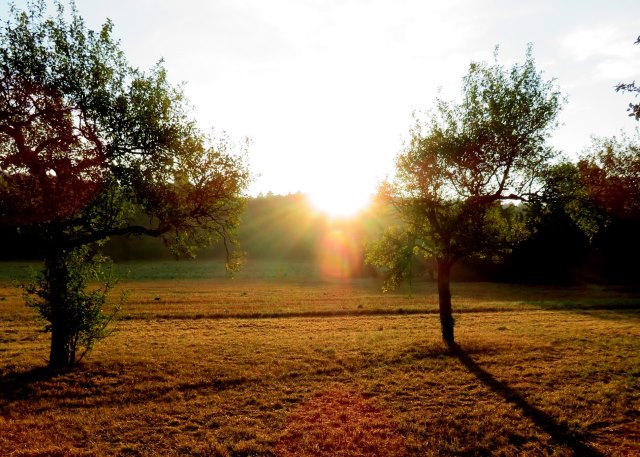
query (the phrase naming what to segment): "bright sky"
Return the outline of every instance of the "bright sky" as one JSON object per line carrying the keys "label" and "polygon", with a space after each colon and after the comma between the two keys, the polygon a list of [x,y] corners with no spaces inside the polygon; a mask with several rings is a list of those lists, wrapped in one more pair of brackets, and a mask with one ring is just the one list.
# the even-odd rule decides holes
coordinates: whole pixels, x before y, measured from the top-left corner
{"label": "bright sky", "polygon": [[[538,66],[557,81],[568,101],[553,143],[571,156],[587,146],[591,135],[608,136],[639,126],[624,111],[632,96],[614,93],[614,84],[640,79],[640,45],[632,45],[640,33],[640,0],[566,0],[494,1],[450,0],[437,2],[416,0],[76,0],[80,12],[91,28],[98,28],[108,16],[115,23],[115,32],[131,64],[147,68],[163,57],[172,82],[186,82],[185,90],[196,109],[196,114],[203,129],[226,130],[234,138],[250,137],[253,142],[249,157],[253,172],[258,175],[250,190],[251,194],[270,191],[283,194],[300,191],[314,195],[320,203],[345,201],[348,194],[355,203],[375,192],[377,182],[392,172],[393,160],[410,125],[412,111],[429,109],[440,88],[443,98],[455,98],[459,94],[460,82],[471,60],[491,60],[494,46],[500,45],[500,61],[507,64],[523,60],[528,42],[532,42]],[[6,15],[6,5],[1,5],[0,14]]]}

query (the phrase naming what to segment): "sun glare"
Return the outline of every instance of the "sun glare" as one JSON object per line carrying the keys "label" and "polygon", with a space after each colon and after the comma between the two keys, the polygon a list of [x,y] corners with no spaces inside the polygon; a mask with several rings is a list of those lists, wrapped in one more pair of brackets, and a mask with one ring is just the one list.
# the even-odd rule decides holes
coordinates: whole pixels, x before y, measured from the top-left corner
{"label": "sun glare", "polygon": [[309,202],[316,211],[324,213],[333,218],[346,218],[354,216],[359,212],[363,210],[370,204],[372,199],[371,195],[348,192],[341,193],[339,192],[308,193]]}

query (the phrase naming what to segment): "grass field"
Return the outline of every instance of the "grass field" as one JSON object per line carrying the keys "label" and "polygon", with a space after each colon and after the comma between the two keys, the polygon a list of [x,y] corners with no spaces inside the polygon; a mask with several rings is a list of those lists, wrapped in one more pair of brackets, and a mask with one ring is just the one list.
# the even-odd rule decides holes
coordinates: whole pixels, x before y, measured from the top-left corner
{"label": "grass field", "polygon": [[78,370],[50,378],[43,369],[48,353],[48,335],[39,332],[42,325],[22,303],[20,293],[7,278],[24,275],[24,264],[6,264],[0,272],[0,455],[26,456],[71,455],[320,455],[443,456],[452,455],[551,456],[590,455],[621,456],[640,455],[640,298],[637,290],[588,286],[567,288],[468,283],[453,284],[459,350],[450,350],[440,343],[434,284],[418,284],[413,290],[383,295],[374,280],[321,281],[312,266],[251,263],[235,280],[226,279],[218,266],[202,263],[127,264],[117,267],[130,275],[119,286],[129,297],[116,331],[96,347]]}

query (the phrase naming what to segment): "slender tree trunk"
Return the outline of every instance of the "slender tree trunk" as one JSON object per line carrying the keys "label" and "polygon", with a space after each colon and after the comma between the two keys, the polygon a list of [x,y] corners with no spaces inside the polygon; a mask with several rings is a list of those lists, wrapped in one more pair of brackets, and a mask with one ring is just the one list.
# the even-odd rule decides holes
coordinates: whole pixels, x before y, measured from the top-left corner
{"label": "slender tree trunk", "polygon": [[454,342],[454,320],[452,314],[452,310],[450,286],[450,274],[453,263],[451,260],[444,258],[438,258],[437,261],[438,275],[437,279],[438,283],[439,309],[442,335],[443,339],[448,345],[452,345]]}
{"label": "slender tree trunk", "polygon": [[63,252],[55,252],[49,254],[45,260],[45,277],[48,283],[49,291],[48,297],[50,309],[51,340],[49,364],[49,368],[53,370],[63,370],[71,367],[73,362],[70,351],[70,336],[67,322],[68,318],[66,310],[66,290],[68,286],[68,273]]}
{"label": "slender tree trunk", "polygon": [[63,370],[69,368],[72,363],[70,355],[67,332],[64,331],[64,327],[58,321],[53,321],[51,324],[51,342],[49,364],[49,368],[53,370]]}

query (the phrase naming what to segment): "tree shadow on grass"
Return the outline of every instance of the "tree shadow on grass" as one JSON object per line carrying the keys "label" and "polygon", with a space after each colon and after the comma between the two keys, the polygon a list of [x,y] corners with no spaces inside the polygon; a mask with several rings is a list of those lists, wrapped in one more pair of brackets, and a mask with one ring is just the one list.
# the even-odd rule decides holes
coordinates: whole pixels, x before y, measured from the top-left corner
{"label": "tree shadow on grass", "polygon": [[492,391],[500,396],[507,402],[519,409],[541,429],[552,437],[555,441],[572,449],[575,456],[586,457],[605,457],[601,453],[589,445],[585,443],[585,437],[570,430],[566,425],[558,423],[551,415],[532,405],[520,394],[506,383],[497,379],[491,374],[478,365],[464,349],[454,342],[450,347],[451,351],[469,371],[473,373],[480,381]]}
{"label": "tree shadow on grass", "polygon": [[640,315],[640,301],[636,298],[632,299],[602,299],[580,300],[528,302],[540,309],[548,311],[573,312],[581,314],[588,314],[599,318],[613,320],[626,320],[637,319]]}
{"label": "tree shadow on grass", "polygon": [[[31,406],[35,412],[47,411],[53,402],[58,408],[83,408],[92,409],[107,406],[136,405],[159,401],[178,392],[189,395],[193,393],[230,390],[247,385],[260,383],[263,379],[242,376],[234,377],[213,377],[205,379],[191,379],[180,382],[167,383],[164,378],[157,379],[150,385],[144,385],[150,379],[138,378],[124,378],[118,370],[110,371],[99,365],[88,366],[82,365],[69,370],[52,371],[46,367],[39,367],[21,372],[10,372],[0,376],[0,416],[6,413],[8,406],[19,401],[34,402],[43,399],[47,400],[44,405]],[[116,378],[117,382],[104,385],[99,382],[107,378]],[[154,373],[148,373],[154,378]]]}
{"label": "tree shadow on grass", "polygon": [[58,375],[59,373],[51,370],[46,367],[37,367],[23,372],[13,373],[11,372],[0,377],[0,412],[7,404],[16,400],[28,398],[32,391],[31,385],[38,382],[49,380]]}

